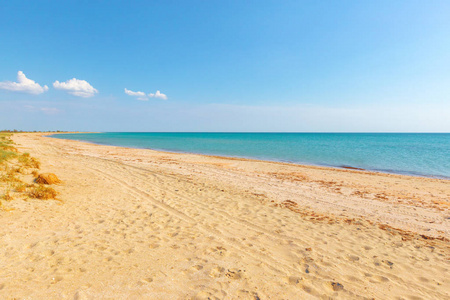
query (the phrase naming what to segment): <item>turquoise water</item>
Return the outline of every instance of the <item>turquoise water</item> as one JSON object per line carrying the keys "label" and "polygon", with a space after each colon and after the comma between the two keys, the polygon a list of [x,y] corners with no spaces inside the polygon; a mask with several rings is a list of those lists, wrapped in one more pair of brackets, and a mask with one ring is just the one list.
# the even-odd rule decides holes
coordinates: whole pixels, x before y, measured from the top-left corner
{"label": "turquoise water", "polygon": [[215,155],[238,157],[316,165],[340,167],[346,166],[384,172],[450,178],[450,134],[446,133],[299,133],[90,133],[88,134],[59,134],[52,137],[67,139],[86,141],[99,144],[151,149],[178,152],[185,152]]}

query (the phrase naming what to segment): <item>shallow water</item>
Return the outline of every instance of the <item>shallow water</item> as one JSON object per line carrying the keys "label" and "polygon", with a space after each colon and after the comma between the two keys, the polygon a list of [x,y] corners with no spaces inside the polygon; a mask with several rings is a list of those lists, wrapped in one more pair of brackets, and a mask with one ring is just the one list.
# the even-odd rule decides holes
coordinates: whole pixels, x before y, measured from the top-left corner
{"label": "shallow water", "polygon": [[99,144],[151,149],[178,152],[184,152],[258,159],[316,165],[341,167],[345,166],[392,173],[450,178],[450,133],[445,133],[91,133],[87,134],[59,134],[52,137],[92,142]]}

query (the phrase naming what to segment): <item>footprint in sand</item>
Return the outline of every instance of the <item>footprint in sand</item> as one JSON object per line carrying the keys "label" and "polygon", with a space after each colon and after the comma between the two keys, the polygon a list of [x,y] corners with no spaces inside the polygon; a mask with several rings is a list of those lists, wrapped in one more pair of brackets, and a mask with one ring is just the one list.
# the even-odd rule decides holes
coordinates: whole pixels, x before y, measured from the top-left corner
{"label": "footprint in sand", "polygon": [[155,249],[160,247],[160,245],[156,243],[152,243],[151,245],[150,243],[148,247],[151,249]]}
{"label": "footprint in sand", "polygon": [[45,256],[49,257],[54,255],[55,253],[55,251],[51,250],[46,250],[44,253]]}
{"label": "footprint in sand", "polygon": [[92,299],[85,293],[87,292],[81,291],[77,291],[74,296],[73,299],[76,300],[83,300]]}
{"label": "footprint in sand", "polygon": [[51,284],[55,284],[63,280],[63,277],[61,276],[54,276],[56,277],[52,277],[51,282]]}
{"label": "footprint in sand", "polygon": [[140,286],[148,284],[152,282],[153,282],[153,278],[149,277],[147,278],[145,278],[137,282],[138,285]]}
{"label": "footprint in sand", "polygon": [[290,276],[285,278],[286,282],[291,285],[299,285],[303,279],[304,278],[294,276]]}
{"label": "footprint in sand", "polygon": [[213,295],[216,295],[219,291],[215,289],[209,289],[207,290],[199,291],[196,295],[194,299],[219,299]]}
{"label": "footprint in sand", "polygon": [[192,266],[191,269],[197,271],[201,270],[202,268],[203,270],[203,266],[199,265],[194,265],[196,266]]}
{"label": "footprint in sand", "polygon": [[338,282],[330,282],[330,286],[333,291],[340,291],[344,289],[344,286]]}
{"label": "footprint in sand", "polygon": [[389,280],[388,278],[383,276],[376,275],[372,277],[371,276],[370,282],[375,283],[388,282]]}
{"label": "footprint in sand", "polygon": [[243,273],[242,270],[236,269],[228,269],[227,273],[225,275],[229,278],[235,280],[241,279],[243,277]]}
{"label": "footprint in sand", "polygon": [[349,255],[348,258],[348,260],[354,262],[359,261],[360,258],[358,256],[354,255]]}
{"label": "footprint in sand", "polygon": [[257,300],[261,299],[258,294],[258,293],[245,290],[241,290],[237,292],[237,295],[239,299],[253,299]]}
{"label": "footprint in sand", "polygon": [[222,276],[222,275],[225,271],[225,269],[221,267],[216,267],[212,269],[211,270],[209,274],[210,277],[217,278],[221,276]]}

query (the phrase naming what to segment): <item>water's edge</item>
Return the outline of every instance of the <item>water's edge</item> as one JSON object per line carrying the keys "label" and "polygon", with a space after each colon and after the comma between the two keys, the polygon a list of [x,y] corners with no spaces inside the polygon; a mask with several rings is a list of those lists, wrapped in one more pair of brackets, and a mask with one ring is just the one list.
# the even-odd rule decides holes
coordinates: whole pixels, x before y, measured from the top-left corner
{"label": "water's edge", "polygon": [[[321,163],[315,163],[303,162],[279,159],[270,159],[266,158],[262,159],[257,157],[238,155],[214,154],[207,153],[165,149],[145,147],[119,145],[112,143],[96,142],[88,140],[78,139],[72,139],[58,136],[61,134],[44,135],[44,137],[54,138],[68,140],[78,141],[96,145],[111,146],[125,148],[149,150],[168,153],[187,154],[191,154],[207,156],[211,157],[230,158],[248,159],[249,160],[284,163],[302,166],[311,166],[331,168],[359,171],[376,172],[387,174],[410,176],[437,179],[450,180],[450,177],[441,175],[427,174],[416,172],[388,169],[367,168],[363,168],[359,166],[351,165],[337,165]],[[79,134],[78,132],[76,133],[60,133],[63,134]],[[96,132],[94,133],[82,133],[85,134],[95,134],[100,132]]]}

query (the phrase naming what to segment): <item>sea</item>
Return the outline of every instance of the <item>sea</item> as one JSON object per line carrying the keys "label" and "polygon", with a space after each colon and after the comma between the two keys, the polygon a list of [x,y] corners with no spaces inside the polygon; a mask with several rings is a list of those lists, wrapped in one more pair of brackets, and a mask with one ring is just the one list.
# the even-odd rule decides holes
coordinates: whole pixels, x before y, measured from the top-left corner
{"label": "sea", "polygon": [[58,134],[51,136],[57,138],[84,141],[97,144],[136,148],[150,149],[182,153],[192,153],[222,156],[247,158],[310,165],[344,168],[357,168],[373,171],[450,179],[450,133],[218,133],[142,132],[106,132],[104,133],[90,133]]}

